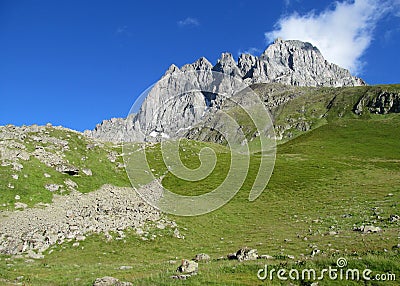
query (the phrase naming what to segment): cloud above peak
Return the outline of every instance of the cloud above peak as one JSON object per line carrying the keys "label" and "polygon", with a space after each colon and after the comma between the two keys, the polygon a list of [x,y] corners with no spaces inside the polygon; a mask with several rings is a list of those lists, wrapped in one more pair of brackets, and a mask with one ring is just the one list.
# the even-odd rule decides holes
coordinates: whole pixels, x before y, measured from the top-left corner
{"label": "cloud above peak", "polygon": [[378,22],[391,8],[390,1],[362,0],[356,0],[352,2],[335,2],[334,5],[326,9],[319,13],[312,11],[304,15],[294,13],[281,17],[275,25],[275,30],[265,33],[266,40],[271,43],[275,38],[280,37],[284,39],[294,39],[309,42],[318,47],[322,54],[327,60],[345,68],[356,74],[361,72],[363,65],[361,58],[373,39],[373,32]]}
{"label": "cloud above peak", "polygon": [[182,27],[189,26],[199,26],[200,24],[199,20],[196,18],[188,17],[184,19],[177,22],[178,26]]}

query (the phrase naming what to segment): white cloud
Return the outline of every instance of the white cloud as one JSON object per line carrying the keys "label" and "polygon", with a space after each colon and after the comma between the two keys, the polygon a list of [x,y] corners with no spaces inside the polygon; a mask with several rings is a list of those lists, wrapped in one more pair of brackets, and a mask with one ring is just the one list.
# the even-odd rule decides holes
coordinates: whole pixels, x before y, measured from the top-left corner
{"label": "white cloud", "polygon": [[182,27],[187,26],[198,26],[200,25],[200,21],[199,23],[198,19],[190,17],[188,17],[183,20],[181,20],[177,22],[178,26]]}
{"label": "white cloud", "polygon": [[278,37],[285,39],[295,39],[309,42],[318,47],[325,58],[329,61],[349,69],[354,73],[360,73],[363,64],[360,58],[369,46],[373,38],[373,33],[379,19],[390,10],[390,1],[362,0],[356,0],[352,2],[335,2],[334,5],[319,13],[312,11],[305,15],[299,15],[297,12],[287,16],[283,16],[275,25],[275,30],[265,33],[266,39],[271,42]]}
{"label": "white cloud", "polygon": [[238,56],[240,56],[242,54],[250,54],[256,56],[257,56],[263,52],[259,49],[255,47],[251,47],[244,51],[240,50],[239,49]]}
{"label": "white cloud", "polygon": [[123,26],[121,26],[116,29],[115,34],[121,36],[126,36],[130,37],[132,35],[129,31],[127,26],[125,25]]}

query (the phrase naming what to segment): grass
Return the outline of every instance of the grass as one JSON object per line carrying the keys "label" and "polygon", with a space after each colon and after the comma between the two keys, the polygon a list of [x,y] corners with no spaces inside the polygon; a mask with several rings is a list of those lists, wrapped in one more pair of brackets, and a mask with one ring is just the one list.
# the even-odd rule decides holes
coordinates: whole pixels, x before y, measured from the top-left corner
{"label": "grass", "polygon": [[[158,230],[156,240],[142,241],[133,231],[127,231],[125,240],[108,241],[101,235],[90,236],[77,247],[72,247],[72,242],[54,246],[44,259],[26,263],[24,258],[12,258],[0,255],[0,280],[16,281],[17,276],[25,276],[19,281],[27,285],[91,285],[96,277],[113,276],[123,281],[130,281],[138,285],[287,285],[292,282],[296,285],[310,285],[312,281],[260,281],[257,277],[258,270],[266,264],[271,268],[300,269],[314,268],[318,271],[334,265],[338,257],[345,257],[349,263],[349,268],[370,268],[374,273],[395,273],[398,281],[400,273],[399,250],[392,247],[399,243],[400,222],[388,222],[390,214],[400,214],[400,164],[400,143],[400,114],[378,115],[357,117],[350,114],[341,116],[327,116],[322,124],[308,132],[278,146],[275,168],[268,186],[257,200],[249,202],[247,198],[259,165],[260,157],[255,153],[251,158],[249,175],[239,192],[230,202],[219,209],[208,214],[194,217],[170,216],[178,225],[185,239],[174,238],[170,229]],[[180,153],[183,162],[190,168],[197,168],[200,162],[196,154],[204,147],[210,147],[216,152],[218,160],[217,167],[209,177],[196,183],[183,181],[169,173],[163,178],[163,185],[178,194],[197,195],[220,184],[229,166],[230,157],[225,146],[193,141],[182,141]],[[99,147],[85,163],[93,170],[92,182],[85,184],[83,176],[79,184],[89,191],[102,182],[103,178],[95,178],[95,174],[104,172],[106,180],[112,179],[114,184],[126,185],[127,177],[116,171],[106,157],[108,152]],[[184,281],[170,279],[182,258],[190,259],[203,251],[212,257],[211,263],[200,263],[199,274]],[[272,255],[276,259],[239,262],[220,258],[244,246],[257,248],[259,253]],[[155,175],[163,174],[168,170],[161,159],[158,144],[146,152]],[[85,153],[86,144],[76,138],[76,156],[71,150],[68,159],[71,163]],[[382,227],[382,233],[363,234],[352,229],[362,225],[372,225]],[[375,281],[345,281],[346,285],[399,285],[396,281],[379,282]],[[324,279],[318,285],[343,285],[343,281]],[[317,247],[322,253],[312,258],[309,253]],[[22,172],[35,173],[36,167],[33,163],[31,171],[26,165]],[[133,266],[131,270],[118,270],[123,265]],[[170,264],[168,260],[176,260],[178,264]],[[31,195],[34,189],[26,189]],[[44,183],[39,180],[38,188]],[[338,234],[328,234],[334,230]],[[292,254],[296,259],[289,259]]]}
{"label": "grass", "polygon": [[[388,115],[367,120],[345,119],[323,126],[311,132],[279,146],[275,170],[267,188],[256,202],[247,202],[248,191],[254,178],[250,176],[236,197],[222,208],[209,214],[196,217],[174,217],[185,237],[183,241],[175,238],[168,231],[154,241],[143,242],[134,233],[128,233],[126,240],[108,242],[101,236],[93,236],[81,243],[82,249],[73,248],[70,244],[55,247],[53,253],[46,255],[45,259],[27,265],[23,259],[14,259],[11,266],[5,266],[11,262],[2,257],[0,264],[0,278],[12,280],[23,274],[23,282],[29,285],[91,285],[94,278],[109,275],[125,280],[134,281],[135,285],[202,285],[206,283],[218,285],[255,285],[260,284],[256,276],[258,270],[266,262],[262,261],[241,263],[216,259],[245,246],[257,248],[260,254],[270,254],[282,259],[291,254],[298,260],[304,260],[315,246],[322,251],[322,255],[313,260],[306,260],[306,265],[295,266],[294,261],[286,259],[267,261],[274,266],[297,267],[314,266],[321,269],[330,265],[339,255],[347,258],[357,267],[369,266],[378,272],[399,272],[399,254],[391,248],[398,243],[399,223],[388,223],[389,214],[398,214],[400,197],[399,153],[393,151],[398,149],[400,135],[398,130],[399,116]],[[205,252],[215,258],[210,264],[200,264],[200,274],[187,281],[174,281],[169,278],[177,267],[166,262],[173,259],[191,258],[199,252]],[[187,182],[181,182],[175,176],[167,175],[163,182],[165,186],[182,193],[198,194],[203,188],[218,185],[226,169],[222,167],[215,170],[206,181],[199,182],[197,186]],[[192,144],[193,153],[186,152],[183,161],[191,162],[193,169],[199,164],[194,158],[198,150],[207,143],[189,142],[184,143],[185,151]],[[382,227],[383,233],[366,235],[353,231],[353,225],[370,224]],[[224,167],[227,162],[226,154],[220,146],[218,157]],[[122,265],[132,265],[133,269],[126,271],[117,270]],[[257,156],[253,156],[251,168],[257,170]],[[325,280],[320,285],[340,285],[339,283]],[[326,235],[331,230],[337,231],[339,235]],[[155,147],[152,154],[155,159],[158,153]],[[154,166],[161,160],[153,160]]]}

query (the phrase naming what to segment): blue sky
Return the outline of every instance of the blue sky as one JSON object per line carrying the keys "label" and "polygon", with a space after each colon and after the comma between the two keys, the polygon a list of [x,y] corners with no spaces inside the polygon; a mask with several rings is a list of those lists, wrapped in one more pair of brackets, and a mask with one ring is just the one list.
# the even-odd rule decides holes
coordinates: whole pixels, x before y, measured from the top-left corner
{"label": "blue sky", "polygon": [[203,55],[214,64],[222,52],[230,52],[236,57],[242,52],[250,52],[258,56],[276,36],[310,41],[319,47],[327,59],[350,69],[370,84],[387,83],[399,83],[400,13],[400,0],[319,1],[288,0],[284,1],[120,1],[90,0],[82,1],[22,0],[0,0],[0,125],[45,124],[49,122],[81,131],[94,128],[101,120],[113,117],[125,117],[134,101],[146,88],[158,80],[172,62],[179,66],[190,63]]}

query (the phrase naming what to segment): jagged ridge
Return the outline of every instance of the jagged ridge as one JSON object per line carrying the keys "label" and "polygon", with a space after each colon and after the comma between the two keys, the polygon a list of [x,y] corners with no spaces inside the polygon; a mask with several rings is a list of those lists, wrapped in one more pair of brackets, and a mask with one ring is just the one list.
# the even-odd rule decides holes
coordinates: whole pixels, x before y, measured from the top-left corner
{"label": "jagged ridge", "polygon": [[[293,86],[325,86],[332,87],[365,85],[364,80],[351,75],[349,71],[326,61],[318,49],[311,44],[293,40],[284,41],[278,38],[273,44],[268,47],[260,57],[247,54],[242,54],[236,63],[231,53],[223,53],[220,58],[214,66],[204,57],[191,64],[187,64],[180,68],[172,64],[163,76],[149,92],[138,113],[125,119],[119,119],[105,120],[92,131],[86,131],[86,135],[107,141],[156,141],[162,138],[173,138],[178,136],[182,130],[187,130],[202,120],[208,112],[212,112],[213,108],[219,108],[223,100],[220,94],[231,95],[234,88],[231,83],[215,80],[214,72],[220,72],[236,78],[249,85],[257,83],[280,83]],[[185,91],[185,87],[181,83],[185,81],[202,90],[210,90],[214,92],[205,92],[195,91],[180,97],[177,101],[175,95]],[[178,75],[181,80],[175,80]]]}

